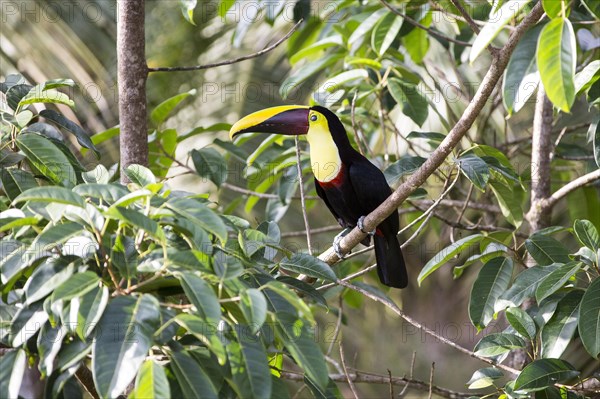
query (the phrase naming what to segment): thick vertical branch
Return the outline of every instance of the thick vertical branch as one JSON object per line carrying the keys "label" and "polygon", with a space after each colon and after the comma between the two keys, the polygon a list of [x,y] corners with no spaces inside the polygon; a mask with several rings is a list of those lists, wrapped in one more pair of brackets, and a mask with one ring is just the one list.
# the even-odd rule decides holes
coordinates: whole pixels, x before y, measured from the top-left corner
{"label": "thick vertical branch", "polygon": [[530,209],[527,215],[527,219],[533,232],[549,226],[551,210],[546,204],[546,200],[551,196],[551,171],[550,167],[552,147],[551,132],[552,128],[553,110],[552,105],[545,93],[544,86],[540,83],[538,91],[533,124],[532,143],[531,170],[531,202]]}
{"label": "thick vertical branch", "polygon": [[[119,0],[117,11],[117,45],[118,67],[119,114],[120,122],[120,158],[121,172],[129,165],[134,163],[143,165],[147,165],[148,160],[146,92],[146,82],[148,71],[145,58],[145,33],[144,29],[145,5],[145,0]],[[121,181],[125,182],[129,181],[125,175],[121,173]]]}

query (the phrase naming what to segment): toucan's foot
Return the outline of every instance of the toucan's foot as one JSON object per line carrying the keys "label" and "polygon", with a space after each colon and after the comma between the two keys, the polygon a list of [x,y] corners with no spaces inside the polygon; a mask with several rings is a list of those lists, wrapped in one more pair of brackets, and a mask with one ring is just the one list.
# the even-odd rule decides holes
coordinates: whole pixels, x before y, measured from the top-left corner
{"label": "toucan's foot", "polygon": [[361,216],[358,220],[357,222],[357,226],[360,230],[362,232],[369,235],[370,236],[374,236],[376,231],[375,229],[369,232],[365,231],[364,226],[364,222],[365,216]]}
{"label": "toucan's foot", "polygon": [[340,260],[343,260],[346,256],[342,253],[340,243],[344,236],[347,235],[350,230],[351,229],[347,228],[340,233],[334,237],[333,243],[333,247],[334,251]]}

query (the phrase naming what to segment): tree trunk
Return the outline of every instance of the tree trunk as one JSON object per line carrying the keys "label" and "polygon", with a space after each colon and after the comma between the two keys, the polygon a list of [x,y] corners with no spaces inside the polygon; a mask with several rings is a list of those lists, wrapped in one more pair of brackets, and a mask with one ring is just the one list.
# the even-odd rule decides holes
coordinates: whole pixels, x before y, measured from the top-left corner
{"label": "tree trunk", "polygon": [[119,0],[117,10],[117,45],[118,67],[119,114],[120,124],[120,152],[121,182],[125,183],[129,181],[123,172],[128,165],[135,164],[147,165],[148,161],[146,89],[146,81],[148,73],[145,57],[145,28],[144,24],[145,12],[145,0]]}

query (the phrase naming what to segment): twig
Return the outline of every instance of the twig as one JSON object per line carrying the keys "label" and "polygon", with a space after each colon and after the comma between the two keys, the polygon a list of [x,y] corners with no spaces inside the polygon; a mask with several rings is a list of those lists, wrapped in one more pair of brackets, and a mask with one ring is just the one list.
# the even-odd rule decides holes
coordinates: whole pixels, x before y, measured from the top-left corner
{"label": "twig", "polygon": [[451,0],[452,3],[457,9],[465,20],[466,22],[477,35],[481,31],[479,27],[468,13],[463,6],[460,1],[456,0]]}
{"label": "twig", "polygon": [[[411,362],[409,378],[412,380],[413,378],[414,369],[416,357],[416,351],[413,351]],[[407,390],[409,386],[409,382],[407,382],[407,383],[399,394],[399,397],[403,397]]]}
{"label": "twig", "polygon": [[[390,384],[390,378],[386,375],[380,375],[356,370],[348,375],[354,383],[386,384]],[[403,377],[392,377],[391,384],[398,385],[405,385],[409,382],[413,388],[426,392],[429,392],[429,384],[423,381],[415,379],[410,379]],[[432,390],[435,394],[445,398],[454,399],[468,398],[473,394],[454,391],[441,387],[433,386]],[[305,377],[304,374],[285,370],[280,372],[282,378],[289,380],[303,382]],[[329,378],[336,382],[347,382],[347,376],[343,374],[330,374]]]}
{"label": "twig", "polygon": [[149,67],[147,72],[167,72],[190,71],[200,70],[218,67],[238,63],[243,61],[261,56],[273,50],[289,38],[298,28],[303,21],[301,18],[288,33],[273,44],[257,52],[251,54],[220,62],[202,65],[178,67]]}
{"label": "twig", "polygon": [[[506,43],[497,53],[493,54],[493,60],[474,97],[458,121],[442,142],[417,171],[408,177],[406,181],[402,184],[375,210],[364,218],[364,228],[370,231],[374,228],[399,207],[406,198],[432,175],[459,143],[470,128],[485,105],[506,67],[513,51],[523,34],[543,16],[543,9],[539,1],[511,34]],[[340,241],[340,248],[342,253],[347,253],[365,238],[366,234],[361,232],[358,228],[355,228]],[[333,248],[330,248],[318,257],[330,265],[340,260]]]}
{"label": "twig", "polygon": [[349,374],[347,368],[345,361],[344,351],[342,342],[340,340],[339,347],[340,359],[341,361],[344,373],[345,376],[349,386],[353,394],[355,399],[359,399],[359,397],[352,379]]}
{"label": "twig", "polygon": [[596,170],[579,177],[562,187],[549,197],[545,202],[545,206],[550,208],[554,206],[557,202],[568,194],[576,189],[584,186],[590,183],[600,179],[600,169]]}
{"label": "twig", "polygon": [[312,255],[312,245],[310,231],[310,227],[307,214],[305,199],[303,180],[301,161],[301,154],[298,136],[295,136],[296,153],[297,163],[297,170],[299,182],[299,188],[301,200],[301,206],[306,232],[306,237],[308,249],[309,254]]}
{"label": "twig", "polygon": [[333,349],[333,347],[338,338],[341,326],[342,321],[343,309],[342,311],[343,299],[340,295],[338,299],[339,303],[339,308],[338,315],[336,323],[336,327],[334,331],[333,337],[326,353],[328,355],[330,355]]}
{"label": "twig", "polygon": [[432,398],[433,388],[433,380],[434,376],[435,362],[432,362],[430,371],[429,388],[430,386],[428,399],[430,399]]}
{"label": "twig", "polygon": [[[390,395],[390,399],[393,399],[394,397],[394,392],[392,380],[392,374],[390,369],[387,369],[388,374],[390,383],[389,384]],[[407,384],[404,386],[408,386],[408,382]]]}
{"label": "twig", "polygon": [[[461,220],[467,208],[474,189],[474,185],[472,182],[469,187],[469,192],[468,190],[467,196],[456,220],[456,223],[460,223]],[[452,243],[453,241],[454,243],[454,227],[452,227],[450,233]]]}
{"label": "twig", "polygon": [[401,12],[397,9],[393,7],[387,2],[384,0],[380,0],[381,3],[396,15],[400,16],[407,22],[414,26],[427,32],[431,35],[443,40],[445,40],[457,44],[468,47],[473,45],[470,43],[466,42],[449,37],[437,31],[426,26],[421,24],[409,16]]}
{"label": "twig", "polygon": [[[500,207],[490,204],[476,203],[472,202],[468,202],[467,207],[469,208],[486,212],[497,213],[501,213]],[[464,201],[448,199],[444,199],[438,204],[442,206],[453,207],[462,207],[465,203]],[[420,205],[429,206],[435,201],[431,200],[411,200],[411,202]]]}

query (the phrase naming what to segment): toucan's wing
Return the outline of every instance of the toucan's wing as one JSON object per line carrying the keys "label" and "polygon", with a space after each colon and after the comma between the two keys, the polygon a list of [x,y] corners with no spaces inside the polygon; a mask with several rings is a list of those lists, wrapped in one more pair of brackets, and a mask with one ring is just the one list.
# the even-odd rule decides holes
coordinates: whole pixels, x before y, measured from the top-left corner
{"label": "toucan's wing", "polygon": [[381,204],[391,194],[391,190],[382,172],[374,165],[365,158],[361,156],[362,159],[355,159],[349,166],[349,178],[364,216],[371,212]]}
{"label": "toucan's wing", "polygon": [[320,185],[317,179],[315,178],[314,177],[314,182],[317,194],[325,203],[328,208],[333,215],[341,226],[344,227],[342,220],[338,214],[331,205],[331,204],[327,198],[325,191]]}

